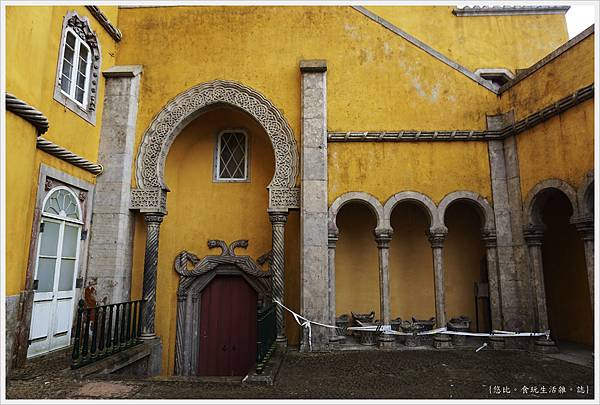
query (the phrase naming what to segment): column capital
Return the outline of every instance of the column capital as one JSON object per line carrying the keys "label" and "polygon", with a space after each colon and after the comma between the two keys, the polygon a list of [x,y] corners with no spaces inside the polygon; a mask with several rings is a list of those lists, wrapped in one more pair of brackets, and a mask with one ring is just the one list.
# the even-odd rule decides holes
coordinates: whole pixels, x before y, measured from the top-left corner
{"label": "column capital", "polygon": [[148,224],[158,224],[162,223],[165,214],[161,213],[151,212],[149,213],[144,213],[144,219],[147,225]]}
{"label": "column capital", "polygon": [[444,228],[433,228],[429,230],[428,234],[428,238],[431,244],[432,249],[433,248],[443,248],[443,244],[448,233],[448,230]]}
{"label": "column capital", "polygon": [[273,211],[269,210],[268,213],[270,222],[274,225],[279,224],[285,224],[287,221],[288,215],[288,211],[274,210]]}
{"label": "column capital", "polygon": [[581,237],[584,241],[589,240],[594,240],[594,222],[593,217],[589,216],[575,216],[570,219],[570,223],[574,225],[578,232],[580,233]]}
{"label": "column capital", "polygon": [[393,231],[392,229],[384,228],[379,228],[374,230],[375,242],[376,240],[378,248],[389,248],[389,244],[392,238]]}
{"label": "column capital", "polygon": [[481,233],[482,239],[486,248],[492,248],[497,247],[497,239],[496,230],[494,229],[483,229]]}
{"label": "column capital", "polygon": [[541,246],[544,235],[546,228],[544,225],[539,225],[529,224],[524,227],[523,232],[524,238],[528,246]]}

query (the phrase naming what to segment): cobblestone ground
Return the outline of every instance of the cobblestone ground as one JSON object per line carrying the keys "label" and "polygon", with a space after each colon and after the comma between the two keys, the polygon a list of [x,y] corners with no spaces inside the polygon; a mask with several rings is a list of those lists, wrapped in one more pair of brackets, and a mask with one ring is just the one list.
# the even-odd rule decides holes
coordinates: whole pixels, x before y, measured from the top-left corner
{"label": "cobblestone ground", "polygon": [[344,352],[313,354],[288,352],[285,356],[274,386],[250,386],[237,381],[215,382],[183,381],[166,378],[138,379],[117,375],[100,378],[76,379],[69,375],[67,355],[56,355],[34,362],[7,381],[7,399],[98,399],[102,398],[141,399],[278,398],[350,398],[357,399],[380,398],[428,398],[449,399],[464,398],[505,399],[514,398],[543,399],[592,398],[594,387],[593,369],[537,354],[520,351],[492,351],[452,350],[448,351],[421,350],[417,351],[402,351]]}

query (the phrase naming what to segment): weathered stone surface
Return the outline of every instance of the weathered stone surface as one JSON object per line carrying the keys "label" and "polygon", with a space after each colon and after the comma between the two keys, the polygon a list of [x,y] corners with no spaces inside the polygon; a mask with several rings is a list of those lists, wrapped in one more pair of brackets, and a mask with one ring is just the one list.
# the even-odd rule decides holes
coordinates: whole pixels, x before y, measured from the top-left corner
{"label": "weathered stone surface", "polygon": [[142,70],[140,66],[116,66],[105,72],[106,88],[99,153],[99,159],[104,168],[104,174],[97,179],[90,236],[88,281],[94,281],[97,300],[109,303],[129,300],[133,249],[134,216],[130,209],[132,171],[140,76]]}
{"label": "weathered stone surface", "polygon": [[17,326],[19,295],[6,296],[5,319],[6,334],[5,349],[5,359],[6,363],[5,370],[7,376],[11,370],[12,360],[13,344],[15,337],[15,331]]}
{"label": "weathered stone surface", "polygon": [[[325,61],[301,61],[300,66],[302,77],[301,109],[302,117],[302,151],[301,220],[301,272],[302,276],[301,299],[302,314],[309,319],[328,324],[332,315],[330,311],[331,289],[328,248],[327,168],[327,110],[326,65]],[[326,350],[331,332],[324,327],[312,326],[312,350]],[[306,351],[309,347],[308,336],[304,335],[300,348]]]}

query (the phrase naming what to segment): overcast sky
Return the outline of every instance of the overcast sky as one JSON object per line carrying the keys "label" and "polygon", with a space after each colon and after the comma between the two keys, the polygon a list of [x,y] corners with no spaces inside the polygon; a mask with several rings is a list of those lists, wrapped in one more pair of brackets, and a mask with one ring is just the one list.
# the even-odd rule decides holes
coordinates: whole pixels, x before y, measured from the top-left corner
{"label": "overcast sky", "polygon": [[566,15],[568,31],[569,31],[569,38],[572,38],[591,25],[594,24],[595,15],[595,7],[592,5],[575,5],[571,4],[571,8],[569,10]]}

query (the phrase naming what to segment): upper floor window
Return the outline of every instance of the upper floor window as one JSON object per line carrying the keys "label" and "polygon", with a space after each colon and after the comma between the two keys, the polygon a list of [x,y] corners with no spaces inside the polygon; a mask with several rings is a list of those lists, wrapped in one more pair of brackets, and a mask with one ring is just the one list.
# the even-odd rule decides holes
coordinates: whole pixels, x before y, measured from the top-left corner
{"label": "upper floor window", "polygon": [[72,99],[82,107],[86,108],[85,104],[87,100],[89,73],[91,54],[90,48],[80,37],[76,35],[72,29],[67,28],[65,41],[63,45],[63,55],[60,81],[60,85],[62,92]]}
{"label": "upper floor window", "polygon": [[220,132],[217,137],[215,171],[215,181],[244,181],[248,180],[248,138],[246,132],[242,130],[228,130]]}
{"label": "upper floor window", "polygon": [[96,116],[96,106],[101,58],[101,52],[96,33],[91,29],[88,19],[80,16],[74,11],[69,11],[63,21],[62,35],[60,44],[58,65],[54,93],[54,99],[92,124],[95,124]]}

